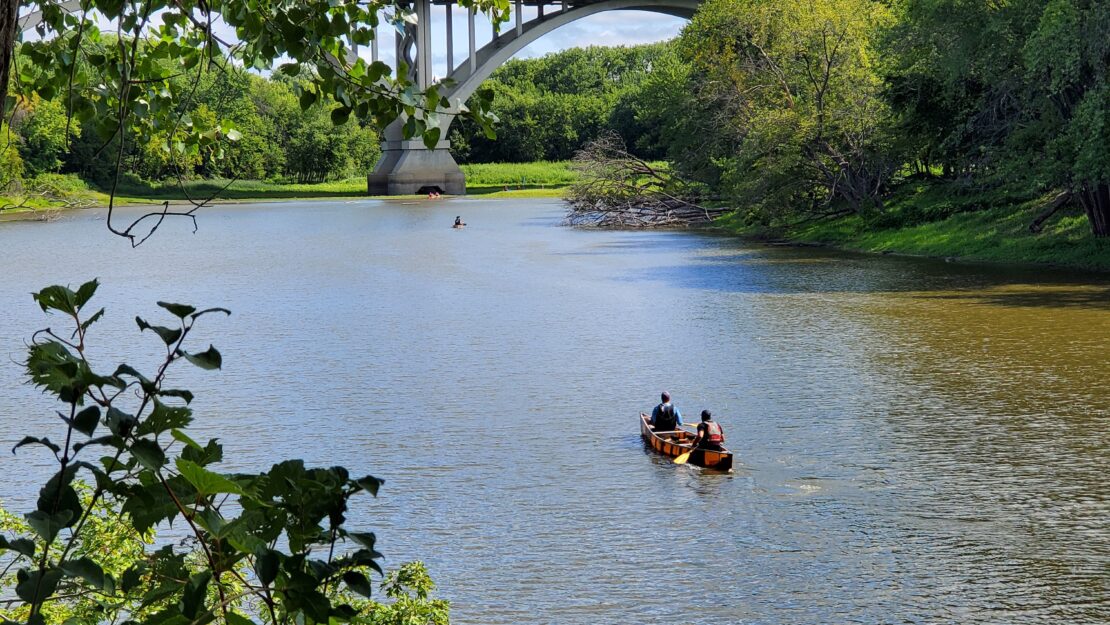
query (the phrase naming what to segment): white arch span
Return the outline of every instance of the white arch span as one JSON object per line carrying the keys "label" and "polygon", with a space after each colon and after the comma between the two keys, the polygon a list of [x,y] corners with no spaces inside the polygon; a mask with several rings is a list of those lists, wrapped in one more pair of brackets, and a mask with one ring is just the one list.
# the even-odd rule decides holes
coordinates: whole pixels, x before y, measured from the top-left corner
{"label": "white arch span", "polygon": [[447,94],[451,101],[465,102],[493,72],[524,48],[556,29],[584,18],[606,11],[644,11],[665,14],[690,20],[703,0],[603,0],[598,2],[582,5],[525,22],[521,31],[509,29],[476,52],[474,61],[467,59],[447,77],[454,85]]}

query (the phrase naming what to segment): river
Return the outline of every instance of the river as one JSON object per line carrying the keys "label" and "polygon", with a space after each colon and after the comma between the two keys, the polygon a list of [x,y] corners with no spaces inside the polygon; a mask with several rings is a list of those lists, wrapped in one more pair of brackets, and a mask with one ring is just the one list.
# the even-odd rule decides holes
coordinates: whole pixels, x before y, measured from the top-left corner
{"label": "river", "polygon": [[[774,247],[700,233],[581,231],[561,227],[558,201],[457,199],[434,202],[339,201],[225,206],[203,209],[196,234],[188,223],[170,222],[138,250],[106,232],[101,211],[73,213],[54,223],[0,223],[6,269],[0,277],[0,440],[7,446],[26,433],[58,434],[50,403],[23,380],[19,361],[31,332],[49,323],[28,294],[46,285],[100,277],[107,316],[93,334],[94,353],[110,369],[121,359],[151,370],[159,341],[135,328],[134,315],[160,320],[156,299],[229,308],[234,315],[199,323],[194,348],[213,343],[225,354],[221,372],[179,368],[174,385],[194,389],[199,434],[221,437],[231,469],[258,469],[290,456],[385,478],[379,498],[361,503],[351,525],[377,532],[387,566],[424,559],[459,624],[746,623],[795,625],[837,623],[1110,623],[1110,277]],[[733,474],[712,474],[645,452],[635,420],[665,388],[689,420],[705,407],[717,415],[739,460]],[[22,511],[45,469],[28,449],[2,459],[4,503]],[[471,225],[463,231],[449,228],[456,213]]]}

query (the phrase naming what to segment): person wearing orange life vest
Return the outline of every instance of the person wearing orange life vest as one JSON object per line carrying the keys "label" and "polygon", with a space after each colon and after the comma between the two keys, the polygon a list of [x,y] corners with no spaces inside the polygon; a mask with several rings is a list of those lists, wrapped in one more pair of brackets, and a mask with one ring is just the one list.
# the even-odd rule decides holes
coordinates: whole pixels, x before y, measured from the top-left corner
{"label": "person wearing orange life vest", "polygon": [[720,424],[712,420],[712,414],[707,410],[701,411],[701,422],[697,427],[697,435],[693,442],[694,447],[700,449],[705,449],[717,451],[723,451],[724,438],[723,429]]}

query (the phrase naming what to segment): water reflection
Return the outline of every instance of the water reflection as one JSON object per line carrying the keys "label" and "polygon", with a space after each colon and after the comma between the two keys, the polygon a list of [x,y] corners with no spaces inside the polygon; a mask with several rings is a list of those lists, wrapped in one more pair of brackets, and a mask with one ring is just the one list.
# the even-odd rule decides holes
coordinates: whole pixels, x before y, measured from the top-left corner
{"label": "water reflection", "polygon": [[[378,533],[390,564],[423,557],[452,604],[456,623],[1006,623],[1110,622],[1110,509],[1104,479],[1110,468],[1110,395],[1104,385],[1110,362],[1110,281],[1087,275],[756,246],[722,237],[679,232],[588,232],[561,228],[558,203],[467,200],[403,204],[375,202],[218,207],[207,211],[195,236],[171,226],[138,251],[112,240],[88,213],[53,224],[0,224],[0,239],[11,258],[34,258],[46,248],[56,256],[0,277],[0,321],[1,439],[11,442],[23,433],[23,415],[42,415],[42,428],[53,424],[38,392],[17,384],[23,339],[44,322],[27,293],[46,284],[100,277],[109,315],[100,330],[105,345],[136,338],[132,317],[153,310],[157,298],[229,306],[236,314],[204,330],[225,354],[225,370],[214,376],[182,370],[181,385],[195,389],[200,428],[223,439],[236,468],[256,468],[290,455],[320,464],[340,463],[387,478],[380,500],[364,503],[352,516]],[[644,451],[634,416],[667,387],[686,415],[713,409],[738,454],[735,474],[715,476]],[[5,501],[33,498],[34,470],[7,457]],[[470,224],[464,232],[449,229],[456,213]]]}

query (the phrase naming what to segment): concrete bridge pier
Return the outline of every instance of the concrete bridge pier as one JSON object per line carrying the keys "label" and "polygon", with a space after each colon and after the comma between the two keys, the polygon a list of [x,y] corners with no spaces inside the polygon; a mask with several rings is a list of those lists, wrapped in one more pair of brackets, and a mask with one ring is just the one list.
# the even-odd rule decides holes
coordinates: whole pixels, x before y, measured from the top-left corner
{"label": "concrete bridge pier", "polygon": [[412,195],[433,187],[444,193],[454,195],[466,195],[465,176],[449,151],[449,142],[441,140],[434,150],[429,150],[421,140],[386,139],[383,143],[383,154],[373,172],[368,175],[367,186],[369,195]]}

